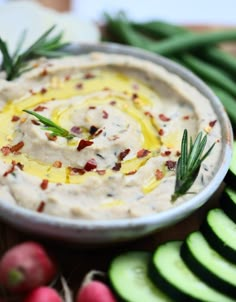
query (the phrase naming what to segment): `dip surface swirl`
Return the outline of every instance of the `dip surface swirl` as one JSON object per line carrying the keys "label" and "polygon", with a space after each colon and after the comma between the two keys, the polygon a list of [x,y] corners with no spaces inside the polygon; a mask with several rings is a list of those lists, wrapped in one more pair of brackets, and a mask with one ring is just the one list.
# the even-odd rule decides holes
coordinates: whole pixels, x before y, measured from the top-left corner
{"label": "dip surface swirl", "polygon": [[[187,129],[190,135],[195,137],[200,130],[208,133],[208,145],[217,142],[214,152],[205,160],[200,174],[191,190],[197,193],[210,181],[220,157],[221,147],[221,130],[215,113],[209,101],[194,88],[175,75],[152,63],[127,56],[93,53],[93,54],[54,60],[38,60],[32,70],[13,82],[0,80],[0,118],[1,122],[0,137],[0,196],[1,202],[11,202],[38,212],[63,217],[93,219],[113,219],[148,215],[163,211],[188,199],[188,195],[183,196],[175,204],[171,203],[171,195],[174,191],[175,177],[175,165],[180,155],[180,146],[183,130]],[[38,119],[22,110],[33,110],[74,134],[72,139],[53,135],[50,130],[45,129]]]}

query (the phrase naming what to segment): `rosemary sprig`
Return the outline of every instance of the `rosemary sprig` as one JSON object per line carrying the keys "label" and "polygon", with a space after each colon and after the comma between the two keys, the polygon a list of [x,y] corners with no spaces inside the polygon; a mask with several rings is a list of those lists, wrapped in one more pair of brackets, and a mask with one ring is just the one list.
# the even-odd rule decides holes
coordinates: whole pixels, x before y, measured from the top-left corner
{"label": "rosemary sprig", "polygon": [[171,197],[172,203],[179,197],[187,192],[197,178],[200,168],[202,163],[212,150],[215,144],[215,143],[206,151],[204,155],[202,155],[206,145],[207,141],[207,135],[203,135],[201,131],[198,135],[193,143],[192,138],[190,138],[190,144],[188,141],[188,133],[185,128],[183,135],[181,145],[181,155],[177,162],[176,171],[176,177],[175,190]]}
{"label": "rosemary sprig", "polygon": [[51,132],[53,136],[59,136],[64,137],[69,140],[75,137],[75,135],[74,135],[67,130],[61,127],[49,119],[33,111],[24,109],[23,111],[34,116],[35,117],[44,125],[42,128],[44,130],[49,131]]}
{"label": "rosemary sprig", "polygon": [[31,67],[27,67],[27,61],[30,59],[42,56],[51,57],[59,57],[67,55],[65,52],[60,51],[60,49],[69,43],[62,43],[61,41],[63,34],[62,32],[58,34],[53,37],[49,37],[49,36],[55,28],[55,25],[50,28],[44,33],[28,48],[25,51],[21,52],[22,46],[26,36],[25,30],[20,37],[13,55],[11,55],[8,48],[6,43],[0,38],[0,49],[3,58],[0,70],[6,71],[6,79],[10,80],[14,79],[18,77],[23,73],[31,69]]}

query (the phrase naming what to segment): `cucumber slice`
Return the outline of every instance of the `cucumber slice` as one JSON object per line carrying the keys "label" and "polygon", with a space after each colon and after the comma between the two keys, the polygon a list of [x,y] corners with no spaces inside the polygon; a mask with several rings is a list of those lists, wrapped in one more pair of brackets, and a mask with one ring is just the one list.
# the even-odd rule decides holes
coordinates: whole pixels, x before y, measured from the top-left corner
{"label": "cucumber slice", "polygon": [[226,183],[233,186],[234,188],[236,181],[236,141],[234,141],[233,146],[233,156],[231,162],[230,167],[226,175],[225,180]]}
{"label": "cucumber slice", "polygon": [[110,282],[113,288],[117,294],[123,301],[132,302],[171,302],[172,300],[159,290],[151,281],[148,277],[147,272],[148,265],[151,258],[151,254],[147,252],[128,252],[116,257],[111,263],[109,270],[109,276]]}
{"label": "cucumber slice", "polygon": [[216,208],[209,211],[205,220],[201,228],[204,236],[212,248],[216,250],[220,254],[228,260],[236,264],[236,225],[225,213],[222,209]]}
{"label": "cucumber slice", "polygon": [[228,261],[219,254],[213,249],[210,246],[204,237],[200,232],[192,232],[186,239],[181,249],[181,255],[183,259],[186,264],[192,271],[195,274],[205,282],[216,289],[226,294],[236,298],[236,265]]}
{"label": "cucumber slice", "polygon": [[174,301],[179,302],[187,301],[190,302],[194,301],[197,302],[223,302],[236,301],[230,298],[210,287],[202,281],[195,275],[191,271],[185,264],[181,258],[180,254],[180,250],[182,242],[178,241],[172,241],[164,244],[158,247],[153,256],[152,262],[150,266],[150,274],[154,280],[163,291],[167,292],[172,297]]}
{"label": "cucumber slice", "polygon": [[220,203],[222,208],[229,217],[236,223],[236,191],[229,187],[226,187],[221,197]]}

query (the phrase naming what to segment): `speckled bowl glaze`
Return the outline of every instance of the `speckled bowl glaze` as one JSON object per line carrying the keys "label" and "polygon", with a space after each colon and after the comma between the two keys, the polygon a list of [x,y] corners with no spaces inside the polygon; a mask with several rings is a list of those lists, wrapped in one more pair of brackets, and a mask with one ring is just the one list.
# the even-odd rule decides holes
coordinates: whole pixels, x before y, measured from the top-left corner
{"label": "speckled bowl glaze", "polygon": [[194,86],[204,95],[209,99],[217,115],[217,119],[222,125],[223,149],[216,173],[211,181],[201,192],[194,196],[186,202],[166,211],[149,216],[138,218],[122,219],[105,221],[77,220],[55,217],[44,214],[39,214],[18,206],[14,206],[3,201],[0,204],[0,215],[1,219],[19,229],[56,240],[69,242],[84,246],[95,245],[101,245],[128,241],[136,239],[172,225],[183,219],[192,213],[206,202],[217,189],[220,185],[229,167],[232,153],[232,143],[233,139],[232,130],[229,120],[222,105],[218,99],[204,83],[189,71],[177,64],[167,59],[138,49],[109,43],[103,43],[95,45],[72,45],[68,48],[72,54],[83,54],[96,51],[108,53],[116,53],[133,56],[156,63],[164,67],[171,72],[176,74],[189,83]]}

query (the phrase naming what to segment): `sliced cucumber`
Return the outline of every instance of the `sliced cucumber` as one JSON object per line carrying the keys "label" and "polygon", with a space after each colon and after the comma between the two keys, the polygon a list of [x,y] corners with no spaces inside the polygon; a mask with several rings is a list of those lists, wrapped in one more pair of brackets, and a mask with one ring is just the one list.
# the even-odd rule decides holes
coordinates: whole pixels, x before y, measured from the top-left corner
{"label": "sliced cucumber", "polygon": [[110,282],[113,288],[117,294],[123,301],[132,302],[171,302],[172,300],[159,290],[151,281],[148,277],[147,272],[149,263],[151,258],[151,254],[147,252],[129,252],[116,257],[111,263],[109,270],[109,276]]}
{"label": "sliced cucumber", "polygon": [[233,186],[234,188],[236,181],[236,141],[234,141],[233,146],[233,156],[231,162],[230,167],[226,175],[225,180],[226,183]]}
{"label": "sliced cucumber", "polygon": [[236,264],[236,225],[225,213],[222,209],[216,208],[209,211],[201,229],[204,236],[213,249],[215,249],[217,252],[230,261]]}
{"label": "sliced cucumber", "polygon": [[236,191],[233,189],[229,187],[226,187],[221,197],[220,203],[222,208],[229,217],[236,223]]}
{"label": "sliced cucumber", "polygon": [[186,301],[191,302],[193,301],[198,302],[223,302],[236,301],[230,298],[219,292],[207,285],[196,276],[191,271],[186,265],[183,261],[180,255],[180,250],[182,242],[178,241],[172,241],[164,244],[158,247],[153,256],[152,262],[150,266],[150,275],[162,290],[168,293],[172,297],[174,301],[178,301],[182,302]]}
{"label": "sliced cucumber", "polygon": [[236,299],[236,265],[231,263],[224,258],[213,249],[210,246],[204,237],[200,232],[192,232],[186,239],[181,249],[181,255],[184,261],[192,271],[195,274],[205,282],[216,289]]}

